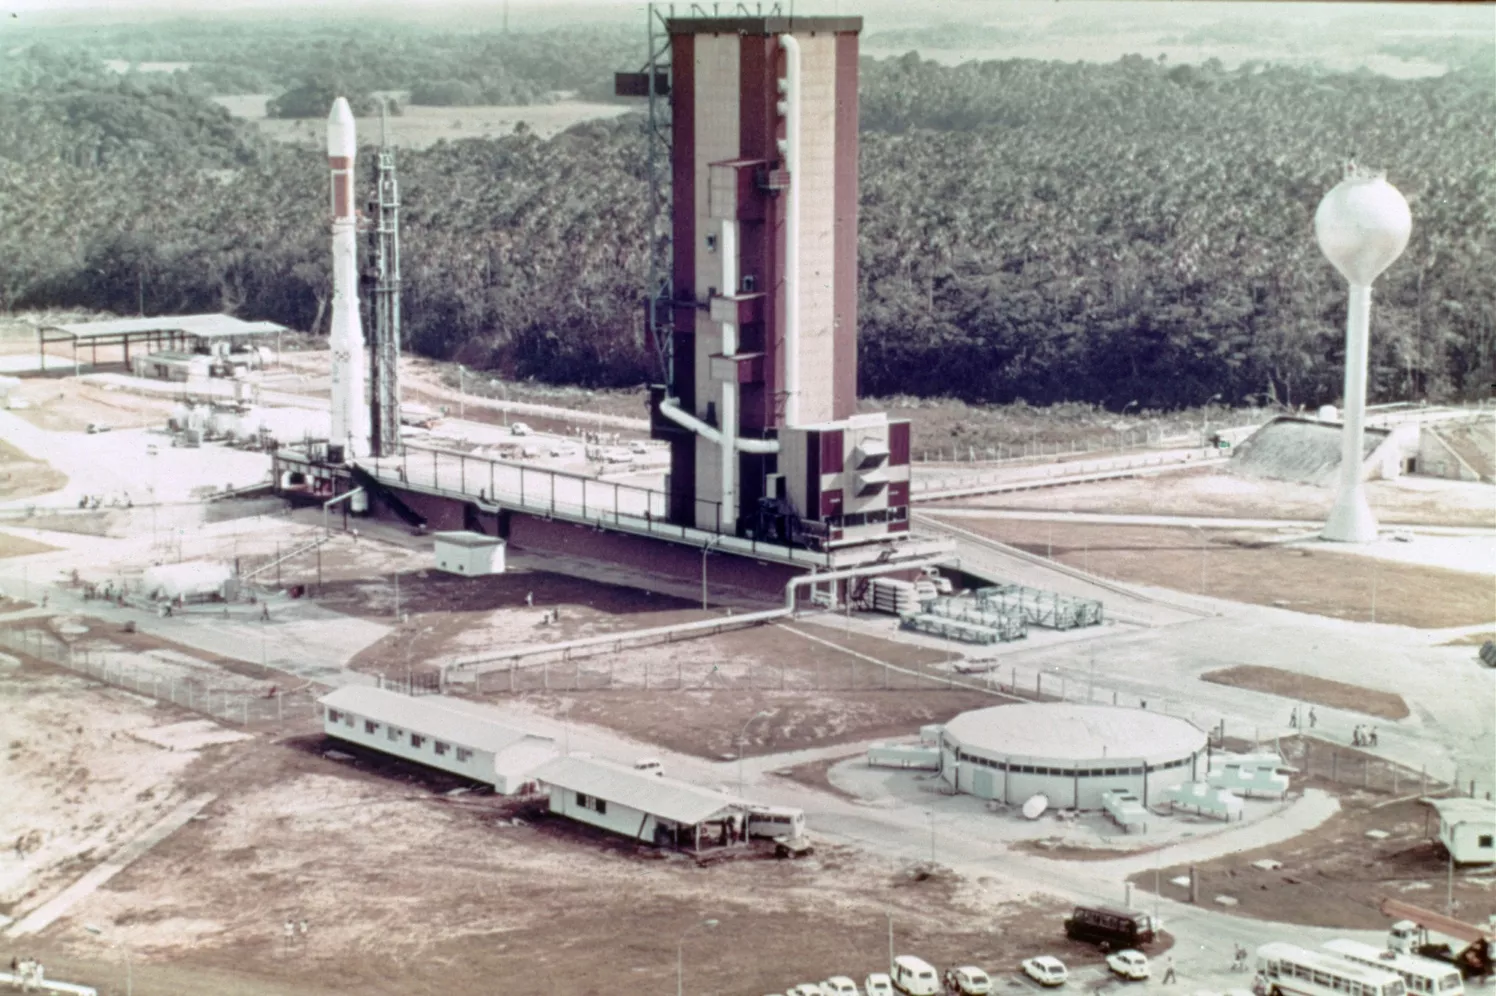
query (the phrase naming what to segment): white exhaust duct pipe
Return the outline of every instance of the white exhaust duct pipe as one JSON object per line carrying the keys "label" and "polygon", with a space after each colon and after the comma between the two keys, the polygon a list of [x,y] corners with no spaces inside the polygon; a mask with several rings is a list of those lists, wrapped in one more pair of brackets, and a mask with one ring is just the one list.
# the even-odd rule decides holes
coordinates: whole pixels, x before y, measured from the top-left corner
{"label": "white exhaust duct pipe", "polygon": [[786,214],[785,260],[785,360],[784,367],[786,403],[784,424],[791,427],[800,425],[800,197],[801,51],[798,42],[791,34],[780,35],[780,44],[786,54],[786,76],[779,81],[779,90],[785,97],[776,105],[785,122],[785,137],[779,144],[789,178]]}
{"label": "white exhaust duct pipe", "polygon": [[[682,411],[677,398],[665,398],[660,402],[659,411],[666,418],[715,444],[721,445],[724,438],[722,433],[716,428]],[[779,452],[779,444],[777,440],[762,440],[733,437],[732,448],[739,452],[762,454],[770,454]]]}
{"label": "white exhaust duct pipe", "polygon": [[[738,428],[738,387],[735,368],[733,378],[722,380],[719,409],[719,423],[721,427],[721,487],[724,522],[729,532],[736,533],[737,509],[737,453],[735,447]],[[728,296],[735,295],[738,284],[737,236],[737,221],[723,218],[721,225],[719,248],[721,255],[721,294]],[[721,327],[721,354],[726,358],[733,358],[737,348],[737,328],[735,322],[722,322]]]}

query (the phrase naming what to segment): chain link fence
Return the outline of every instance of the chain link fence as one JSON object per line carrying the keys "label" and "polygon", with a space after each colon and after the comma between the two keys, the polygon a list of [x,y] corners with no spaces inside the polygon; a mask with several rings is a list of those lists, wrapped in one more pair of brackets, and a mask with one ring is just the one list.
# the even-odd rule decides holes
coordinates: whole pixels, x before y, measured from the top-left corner
{"label": "chain link fence", "polygon": [[315,716],[316,699],[323,689],[311,684],[290,690],[265,681],[255,690],[215,688],[200,679],[163,675],[130,659],[139,654],[124,651],[78,650],[47,633],[32,628],[0,629],[0,647],[49,663],[64,667],[86,677],[164,702],[175,704],[213,719],[241,726],[277,724]]}

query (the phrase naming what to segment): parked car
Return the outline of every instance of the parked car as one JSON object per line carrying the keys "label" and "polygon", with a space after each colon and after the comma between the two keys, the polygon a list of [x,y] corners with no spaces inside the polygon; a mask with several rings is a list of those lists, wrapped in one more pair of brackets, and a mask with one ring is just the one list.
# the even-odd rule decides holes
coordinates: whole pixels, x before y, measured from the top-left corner
{"label": "parked car", "polygon": [[1068,975],[1067,969],[1061,961],[1051,956],[1039,956],[1025,960],[1022,964],[1023,971],[1030,978],[1044,986],[1061,986],[1067,981]]}
{"label": "parked car", "polygon": [[510,427],[510,431],[513,436],[525,436],[530,434],[532,430],[526,423],[516,421]]}
{"label": "parked car", "polygon": [[785,996],[823,996],[822,991],[819,985],[814,983],[805,983],[789,988],[786,992]]}
{"label": "parked car", "polygon": [[940,990],[940,982],[933,966],[918,957],[907,955],[902,955],[895,958],[891,967],[891,981],[896,992],[911,996],[937,996]]}
{"label": "parked car", "polygon": [[1132,980],[1144,980],[1150,978],[1150,967],[1146,956],[1137,950],[1126,949],[1110,954],[1105,961],[1111,971],[1122,978]]}
{"label": "parked car", "polygon": [[992,992],[992,982],[987,973],[979,967],[971,966],[965,966],[952,970],[952,977],[953,987],[960,996],[984,996]]}
{"label": "parked car", "polygon": [[644,773],[648,773],[663,777],[665,773],[663,769],[663,764],[659,759],[651,758],[642,758],[635,761],[633,766],[635,770]]}
{"label": "parked car", "polygon": [[860,996],[859,991],[855,983],[851,978],[844,976],[834,976],[821,983],[820,987],[822,996]]}
{"label": "parked car", "polygon": [[111,431],[112,427],[111,423],[101,422],[92,422],[87,424],[86,430],[87,434],[96,434]]}
{"label": "parked car", "polygon": [[1071,939],[1099,945],[1104,944],[1113,949],[1139,948],[1153,942],[1160,927],[1153,917],[1140,911],[1107,907],[1077,906],[1064,923],[1066,935]]}
{"label": "parked car", "polygon": [[882,973],[873,973],[866,977],[864,984],[864,996],[894,996],[894,989],[889,975]]}

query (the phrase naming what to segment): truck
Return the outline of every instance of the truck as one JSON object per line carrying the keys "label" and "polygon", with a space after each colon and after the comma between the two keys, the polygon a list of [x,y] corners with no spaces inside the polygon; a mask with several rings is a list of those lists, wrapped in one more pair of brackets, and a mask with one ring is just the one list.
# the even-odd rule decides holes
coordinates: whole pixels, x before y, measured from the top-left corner
{"label": "truck", "polygon": [[[1382,899],[1379,908],[1384,915],[1398,918],[1389,929],[1388,948],[1394,952],[1419,955],[1452,963],[1458,968],[1464,978],[1489,977],[1496,971],[1496,936],[1491,929],[1477,926],[1394,899]],[[1436,941],[1429,938],[1433,932],[1463,944],[1457,949],[1446,941]]]}

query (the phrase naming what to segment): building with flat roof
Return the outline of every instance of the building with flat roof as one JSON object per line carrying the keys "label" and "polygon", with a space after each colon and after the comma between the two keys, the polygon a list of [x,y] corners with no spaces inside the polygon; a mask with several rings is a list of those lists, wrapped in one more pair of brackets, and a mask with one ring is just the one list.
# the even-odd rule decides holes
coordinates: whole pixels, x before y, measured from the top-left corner
{"label": "building with flat roof", "polygon": [[699,851],[707,847],[742,842],[747,803],[736,797],[609,761],[573,755],[555,758],[533,773],[549,793],[549,812],[629,837],[637,842]]}
{"label": "building with flat roof", "polygon": [[535,785],[534,772],[557,754],[553,739],[507,726],[498,712],[479,704],[439,695],[413,697],[370,686],[345,686],[321,697],[325,733],[340,740],[489,784],[501,795],[519,794]]}
{"label": "building with flat roof", "polygon": [[960,714],[945,725],[941,735],[941,775],[958,791],[1017,805],[1038,794],[1047,796],[1051,805],[1084,809],[1101,809],[1103,792],[1126,791],[1138,795],[1144,807],[1162,801],[1162,790],[1189,781],[1204,773],[1207,735],[1187,720],[1144,710],[1110,706],[1043,703],[989,707]]}
{"label": "building with flat roof", "polygon": [[1422,800],[1438,813],[1440,821],[1437,840],[1442,843],[1456,863],[1496,863],[1496,803],[1489,799],[1456,797],[1452,798],[1427,798]]}

